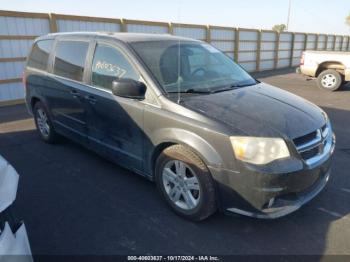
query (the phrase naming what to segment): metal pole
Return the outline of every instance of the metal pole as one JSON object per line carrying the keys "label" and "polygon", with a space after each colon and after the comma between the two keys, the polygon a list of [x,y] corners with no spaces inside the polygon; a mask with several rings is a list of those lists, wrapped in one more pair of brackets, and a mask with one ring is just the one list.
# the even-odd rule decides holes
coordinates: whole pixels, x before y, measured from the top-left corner
{"label": "metal pole", "polygon": [[239,28],[236,28],[235,31],[235,38],[234,53],[234,59],[236,63],[238,63],[239,49]]}
{"label": "metal pole", "polygon": [[288,15],[287,20],[286,31],[288,31],[289,27],[290,18],[291,12],[291,0],[289,0]]}
{"label": "metal pole", "polygon": [[51,13],[49,13],[49,18],[50,32],[53,33],[57,32],[57,22],[55,14]]}
{"label": "metal pole", "polygon": [[261,45],[262,35],[262,31],[260,30],[259,29],[258,34],[257,48],[256,55],[256,71],[258,72],[260,71],[261,55]]}

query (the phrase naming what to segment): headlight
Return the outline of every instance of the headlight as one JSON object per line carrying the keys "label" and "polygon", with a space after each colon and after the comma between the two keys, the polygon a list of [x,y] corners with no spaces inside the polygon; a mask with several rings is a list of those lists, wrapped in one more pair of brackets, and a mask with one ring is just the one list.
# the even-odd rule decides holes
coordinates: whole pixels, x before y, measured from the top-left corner
{"label": "headlight", "polygon": [[322,114],[327,124],[329,122],[329,118],[326,112],[321,109],[322,110]]}
{"label": "headlight", "polygon": [[230,138],[236,158],[245,162],[252,163],[252,164],[261,165],[269,163],[274,160],[289,157],[290,153],[284,140],[280,138],[271,138],[255,137],[251,137],[235,136]]}

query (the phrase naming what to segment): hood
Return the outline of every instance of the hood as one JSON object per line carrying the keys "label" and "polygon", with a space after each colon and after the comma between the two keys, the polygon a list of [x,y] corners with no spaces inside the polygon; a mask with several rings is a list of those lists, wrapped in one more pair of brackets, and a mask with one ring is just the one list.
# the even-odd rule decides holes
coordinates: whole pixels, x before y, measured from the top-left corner
{"label": "hood", "polygon": [[187,96],[182,99],[182,105],[187,108],[202,114],[212,119],[229,126],[235,135],[238,131],[241,135],[262,136],[286,136],[292,139],[299,137],[312,132],[324,125],[326,121],[322,111],[319,107],[304,99],[281,89],[262,83],[256,85],[210,95],[197,95]]}

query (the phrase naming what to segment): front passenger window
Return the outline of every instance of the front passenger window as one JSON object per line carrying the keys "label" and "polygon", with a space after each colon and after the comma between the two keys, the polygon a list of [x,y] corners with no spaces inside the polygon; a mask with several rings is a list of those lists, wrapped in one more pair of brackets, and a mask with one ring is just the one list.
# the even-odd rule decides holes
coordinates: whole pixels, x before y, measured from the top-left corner
{"label": "front passenger window", "polygon": [[98,86],[110,90],[112,86],[113,81],[119,78],[129,78],[138,81],[140,77],[139,75],[125,57],[122,53],[115,48],[107,45],[98,44],[96,48],[93,60],[92,71],[92,85]]}

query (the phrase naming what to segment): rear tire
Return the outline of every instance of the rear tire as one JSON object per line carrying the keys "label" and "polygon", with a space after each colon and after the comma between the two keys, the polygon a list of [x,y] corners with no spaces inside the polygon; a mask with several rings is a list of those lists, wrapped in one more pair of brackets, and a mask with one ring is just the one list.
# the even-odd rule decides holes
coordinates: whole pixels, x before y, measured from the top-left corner
{"label": "rear tire", "polygon": [[334,91],[338,89],[341,86],[343,82],[342,75],[338,72],[337,71],[332,69],[327,69],[329,70],[322,71],[317,78],[317,83],[318,87],[324,90],[330,91]]}
{"label": "rear tire", "polygon": [[36,127],[39,134],[43,141],[47,143],[53,143],[57,142],[58,138],[58,134],[56,133],[52,124],[52,122],[48,113],[45,107],[42,102],[39,101],[35,103],[33,110]]}
{"label": "rear tire", "polygon": [[216,211],[216,204],[214,184],[209,171],[203,161],[191,150],[187,147],[182,145],[174,145],[167,148],[161,153],[156,162],[155,173],[157,186],[162,196],[175,213],[192,221],[201,221],[208,217]]}

